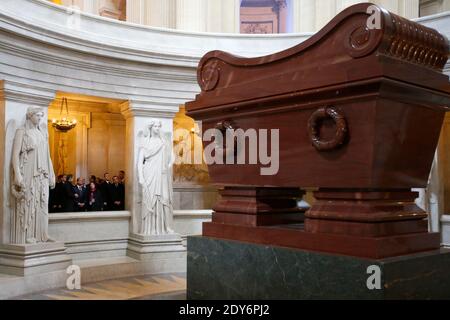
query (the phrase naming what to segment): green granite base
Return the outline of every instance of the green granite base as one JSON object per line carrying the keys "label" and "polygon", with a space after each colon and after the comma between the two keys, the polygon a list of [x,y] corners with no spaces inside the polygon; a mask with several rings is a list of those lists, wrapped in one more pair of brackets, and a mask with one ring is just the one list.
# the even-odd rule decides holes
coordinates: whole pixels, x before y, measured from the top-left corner
{"label": "green granite base", "polygon": [[[187,298],[194,300],[214,300],[245,299],[249,300],[282,299],[445,299],[450,299],[450,250],[443,250],[379,260],[373,260],[277,247],[202,237],[188,237],[187,283]],[[376,276],[369,266],[379,267],[380,289],[370,290],[367,285],[368,278],[371,285],[376,285]]]}

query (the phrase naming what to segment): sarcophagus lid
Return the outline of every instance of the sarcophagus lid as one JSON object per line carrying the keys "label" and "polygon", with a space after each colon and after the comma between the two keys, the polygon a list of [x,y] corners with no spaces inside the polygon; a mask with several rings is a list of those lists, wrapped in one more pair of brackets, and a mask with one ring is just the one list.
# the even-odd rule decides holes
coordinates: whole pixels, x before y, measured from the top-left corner
{"label": "sarcophagus lid", "polygon": [[[343,11],[319,32],[299,45],[278,53],[259,58],[245,58],[219,51],[208,52],[201,60],[198,67],[198,82],[202,91],[195,100],[186,104],[188,115],[203,122],[203,131],[216,128],[223,132],[240,129],[272,132],[278,129],[279,139],[272,141],[269,133],[269,153],[274,150],[278,152],[279,162],[269,176],[261,173],[268,164],[223,164],[211,163],[209,169],[212,181],[217,184],[228,185],[340,188],[405,188],[426,186],[444,115],[450,104],[450,85],[448,76],[441,72],[447,61],[449,49],[448,40],[437,31],[400,17],[372,4],[365,3],[353,6]],[[248,161],[251,151],[233,146],[224,147],[225,152],[244,152]],[[205,147],[214,142],[204,142]]]}

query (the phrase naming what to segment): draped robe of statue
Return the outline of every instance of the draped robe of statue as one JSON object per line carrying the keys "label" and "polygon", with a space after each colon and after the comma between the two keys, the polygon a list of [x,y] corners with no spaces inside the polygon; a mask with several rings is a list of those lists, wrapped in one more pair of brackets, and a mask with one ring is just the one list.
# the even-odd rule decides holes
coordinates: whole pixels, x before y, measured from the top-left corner
{"label": "draped robe of statue", "polygon": [[173,210],[172,167],[173,159],[171,143],[160,136],[153,136],[155,137],[146,138],[140,149],[139,165],[139,178],[142,189],[141,224],[139,233],[143,235],[161,235],[174,233],[171,227],[173,216]]}
{"label": "draped robe of statue", "polygon": [[52,162],[50,158],[48,143],[48,138],[45,130],[38,126],[34,127],[27,118],[25,126],[17,130],[14,138],[13,153],[19,156],[12,160],[19,163],[13,163],[13,171],[18,170],[23,178],[22,186],[15,185],[13,176],[12,192],[14,199],[11,240],[12,244],[21,244],[45,242],[49,241],[48,230],[48,211],[49,187],[54,185],[55,179]]}

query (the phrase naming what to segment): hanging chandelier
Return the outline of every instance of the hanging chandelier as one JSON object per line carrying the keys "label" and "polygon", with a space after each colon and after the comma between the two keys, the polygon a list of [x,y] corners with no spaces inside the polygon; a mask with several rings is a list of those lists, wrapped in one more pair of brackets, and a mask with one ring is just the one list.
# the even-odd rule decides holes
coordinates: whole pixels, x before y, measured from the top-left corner
{"label": "hanging chandelier", "polygon": [[[59,119],[53,119],[52,122],[52,126],[57,130],[61,132],[67,132],[71,130],[76,127],[77,123],[77,120],[75,119],[70,120],[69,117],[68,101],[65,97],[62,99],[60,117]],[[64,105],[66,110],[66,114],[65,116],[63,115]]]}

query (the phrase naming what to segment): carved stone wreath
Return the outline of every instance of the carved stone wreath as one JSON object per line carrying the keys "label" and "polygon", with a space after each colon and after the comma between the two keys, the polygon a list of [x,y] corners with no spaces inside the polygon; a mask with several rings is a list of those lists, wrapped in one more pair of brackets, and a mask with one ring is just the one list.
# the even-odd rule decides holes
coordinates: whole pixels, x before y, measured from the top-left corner
{"label": "carved stone wreath", "polygon": [[[343,114],[333,107],[322,107],[314,112],[309,119],[308,124],[308,133],[313,146],[319,151],[330,151],[335,149],[341,146],[345,143],[348,132],[347,122]],[[334,137],[330,140],[324,142],[320,137],[320,126],[325,119],[330,118],[336,123],[336,129]]]}

